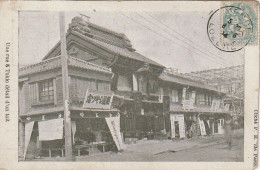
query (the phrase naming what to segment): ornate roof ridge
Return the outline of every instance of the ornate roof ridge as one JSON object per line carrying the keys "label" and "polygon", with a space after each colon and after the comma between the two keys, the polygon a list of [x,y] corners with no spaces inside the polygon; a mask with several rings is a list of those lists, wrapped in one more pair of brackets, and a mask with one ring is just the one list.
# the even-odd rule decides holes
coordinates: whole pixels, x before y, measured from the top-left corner
{"label": "ornate roof ridge", "polygon": [[88,24],[88,25],[92,27],[108,33],[110,33],[117,36],[121,38],[125,38],[126,35],[123,33],[119,33],[110,29],[104,27],[93,23],[89,21],[86,21],[82,19],[82,20]]}

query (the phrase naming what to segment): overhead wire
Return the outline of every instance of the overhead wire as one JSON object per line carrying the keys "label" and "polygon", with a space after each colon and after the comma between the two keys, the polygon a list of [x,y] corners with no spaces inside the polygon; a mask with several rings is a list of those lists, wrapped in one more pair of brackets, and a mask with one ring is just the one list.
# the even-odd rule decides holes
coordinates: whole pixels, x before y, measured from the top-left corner
{"label": "overhead wire", "polygon": [[[121,15],[131,20],[145,28],[159,36],[168,40],[174,43],[175,44],[179,45],[179,46],[188,50],[192,52],[197,54],[198,55],[202,55],[198,53],[197,52],[190,49],[184,46],[183,46],[169,38],[160,34],[149,27],[143,24],[141,24],[141,23],[126,15],[120,12]],[[224,63],[223,63],[219,61],[213,61],[222,66],[223,66]]]}
{"label": "overhead wire", "polygon": [[[191,43],[195,43],[193,41],[181,34],[175,30],[171,27],[162,22],[158,19],[150,14],[146,12],[144,12],[145,14],[152,18],[159,23],[166,27],[170,30],[174,32],[182,37],[187,40],[191,42]],[[211,54],[217,57],[218,58],[220,57],[215,55],[217,54],[212,53],[212,52],[207,50],[203,47],[202,47],[198,44],[196,44],[206,51]],[[230,62],[222,58],[220,59],[227,61],[225,62]],[[231,54],[228,54],[233,56],[236,57],[238,57]]]}
{"label": "overhead wire", "polygon": [[[209,57],[211,57],[211,56],[210,56],[204,52],[200,49],[194,46],[189,44],[185,41],[182,40],[174,35],[170,33],[166,30],[161,27],[159,27],[159,25],[155,23],[152,22],[144,17],[138,13],[136,11],[136,14],[145,20],[151,23],[164,31],[168,34],[184,43],[189,46],[195,49],[208,56]],[[224,65],[226,65],[229,61],[222,59],[217,58],[219,57],[214,57],[212,56],[212,58],[215,60],[219,60],[217,61],[223,62]],[[183,36],[179,33],[175,31],[177,34],[183,37],[185,36]],[[190,41],[193,43],[192,41],[188,39]],[[204,50],[208,52],[208,51],[204,49]],[[212,54],[214,55],[213,52]],[[211,53],[210,51],[209,53]]]}

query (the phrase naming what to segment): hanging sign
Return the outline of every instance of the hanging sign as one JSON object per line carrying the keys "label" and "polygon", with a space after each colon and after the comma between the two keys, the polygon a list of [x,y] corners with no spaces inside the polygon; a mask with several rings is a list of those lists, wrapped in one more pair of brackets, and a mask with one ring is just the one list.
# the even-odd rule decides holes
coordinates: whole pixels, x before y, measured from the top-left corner
{"label": "hanging sign", "polygon": [[95,91],[88,89],[87,91],[83,105],[83,108],[87,108],[104,109],[111,109],[111,105],[113,97],[113,94],[109,92],[103,92]]}
{"label": "hanging sign", "polygon": [[182,103],[183,103],[186,97],[186,88],[183,88],[182,97]]}
{"label": "hanging sign", "polygon": [[212,103],[211,107],[211,111],[218,111],[220,106],[220,101],[218,100],[213,100]]}
{"label": "hanging sign", "polygon": [[224,108],[225,108],[225,111],[229,111],[230,104],[226,104]]}
{"label": "hanging sign", "polygon": [[191,96],[193,104],[195,104],[196,96],[196,91],[192,91],[192,96]]}
{"label": "hanging sign", "polygon": [[194,109],[194,105],[193,100],[184,100],[183,103],[183,108],[182,106],[183,110],[190,110]]}
{"label": "hanging sign", "polygon": [[110,131],[114,141],[115,141],[116,147],[117,145],[118,150],[123,150],[125,147],[123,143],[122,137],[120,131],[120,116],[116,116],[118,117],[107,117],[105,118]]}

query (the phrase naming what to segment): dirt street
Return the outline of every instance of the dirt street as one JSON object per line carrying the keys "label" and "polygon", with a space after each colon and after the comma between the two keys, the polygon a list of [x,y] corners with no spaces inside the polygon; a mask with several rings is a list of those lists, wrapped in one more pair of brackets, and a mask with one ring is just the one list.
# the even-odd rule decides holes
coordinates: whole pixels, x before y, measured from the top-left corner
{"label": "dirt street", "polygon": [[125,151],[120,155],[116,153],[112,152],[108,152],[93,156],[76,157],[76,161],[103,161],[107,162],[114,161],[173,161],[206,162],[236,162],[243,161],[244,142],[243,135],[243,129],[233,131],[232,147],[230,150],[227,143],[226,143],[224,135],[212,136],[205,137],[196,139],[189,139],[177,141],[166,140],[162,141],[140,141],[136,144],[131,145],[127,145]]}

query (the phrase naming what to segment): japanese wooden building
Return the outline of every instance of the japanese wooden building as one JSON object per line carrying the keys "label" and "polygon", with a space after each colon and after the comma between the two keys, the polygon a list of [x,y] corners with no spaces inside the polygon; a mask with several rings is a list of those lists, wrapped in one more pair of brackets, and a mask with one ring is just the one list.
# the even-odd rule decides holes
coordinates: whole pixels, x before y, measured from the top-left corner
{"label": "japanese wooden building", "polygon": [[[218,133],[224,121],[224,118],[228,111],[221,102],[225,93],[221,92],[215,88],[187,78],[181,75],[172,74],[166,71],[164,66],[136,52],[132,46],[130,41],[125,35],[94,24],[79,17],[75,17],[69,26],[66,37],[67,41],[69,85],[69,102],[70,116],[73,123],[73,143],[77,146],[77,139],[82,138],[89,143],[113,143],[108,127],[104,118],[120,115],[120,129],[125,143],[131,143],[130,139],[137,139],[163,137],[181,138],[187,137],[186,132],[194,126],[193,132],[197,135],[204,135]],[[62,90],[61,59],[60,43],[57,43],[43,59],[40,63],[35,64],[19,68],[19,152],[21,157],[26,155],[27,145],[33,145],[33,141],[38,149],[45,149],[51,146],[54,148],[62,148],[63,144],[63,136],[59,136],[60,133],[53,137],[47,135],[52,132],[45,132],[52,127],[61,126],[60,131],[62,131],[62,123],[56,122],[57,126],[47,123],[44,127],[44,121],[59,119],[63,119],[64,107],[64,103]],[[92,95],[93,100],[99,100],[99,104],[103,102],[106,107],[94,108],[84,105],[86,101],[86,94]],[[32,133],[28,139],[25,139],[28,132],[25,129],[25,125],[31,122],[36,122],[31,124]],[[205,133],[199,133],[201,124],[204,124],[204,129]],[[86,131],[92,131],[92,138],[90,133],[85,134]],[[93,97],[96,93],[99,98]],[[57,138],[58,135],[60,140],[52,140]],[[47,129],[40,131],[43,127]],[[172,123],[170,119],[175,119]],[[170,133],[174,129],[175,133]],[[212,106],[213,103],[218,106]]]}

